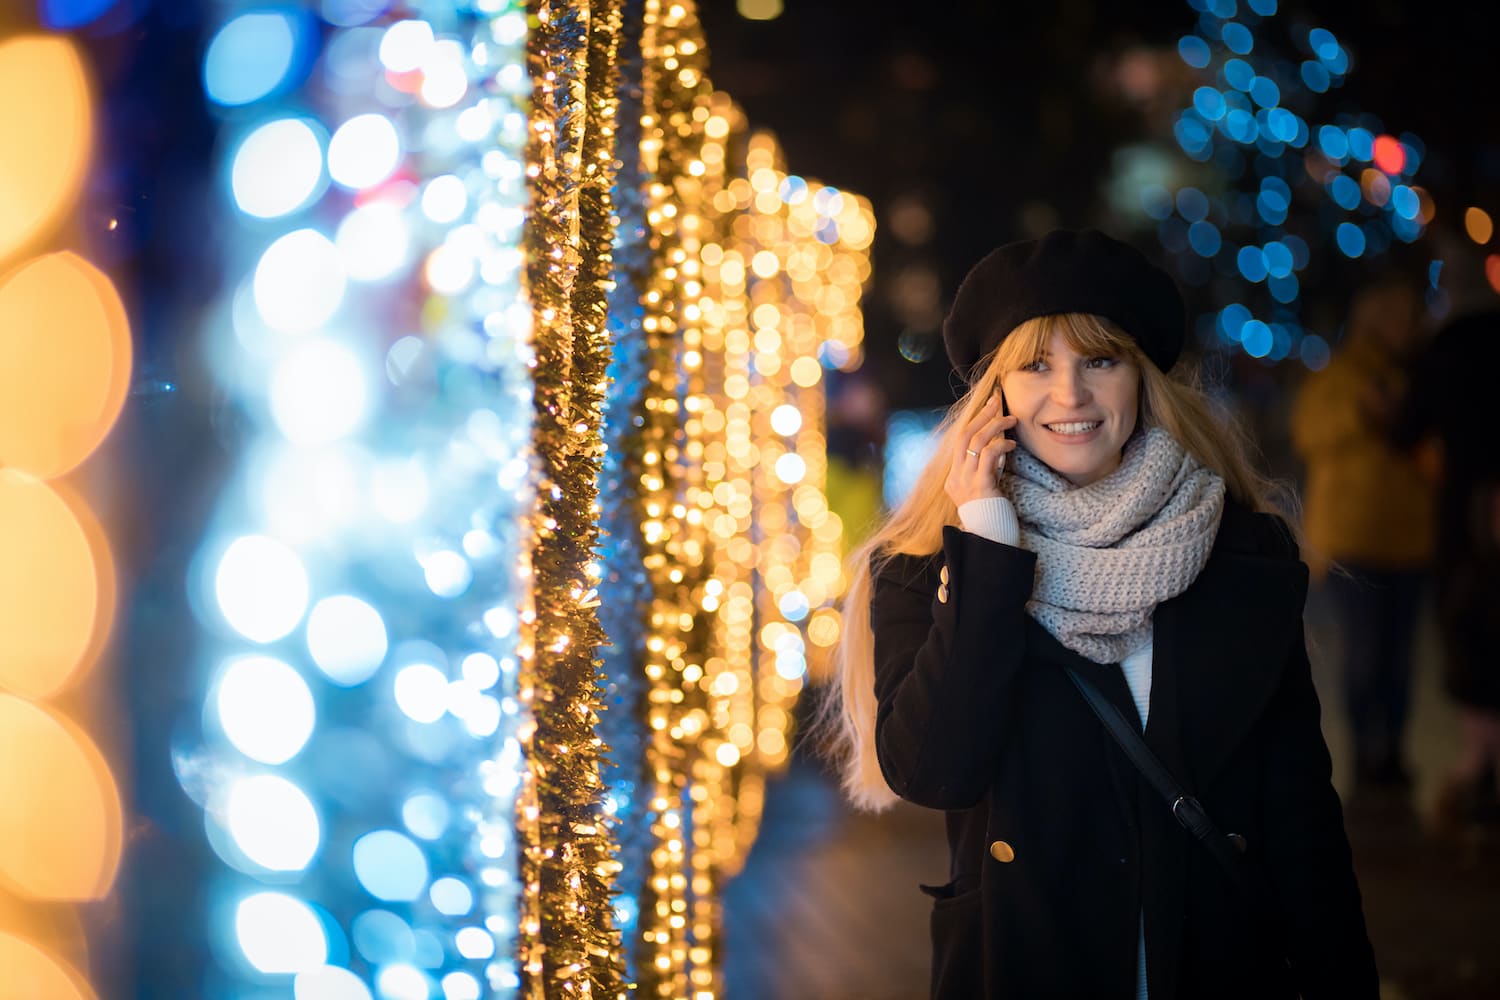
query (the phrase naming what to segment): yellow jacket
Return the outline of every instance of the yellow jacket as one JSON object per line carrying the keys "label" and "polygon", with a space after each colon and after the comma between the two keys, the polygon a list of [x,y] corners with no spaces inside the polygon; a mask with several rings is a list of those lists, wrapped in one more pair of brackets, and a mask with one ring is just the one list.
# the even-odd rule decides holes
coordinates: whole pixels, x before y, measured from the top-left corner
{"label": "yellow jacket", "polygon": [[1308,468],[1303,527],[1312,551],[1305,554],[1315,573],[1325,572],[1328,559],[1370,568],[1392,570],[1419,569],[1427,564],[1433,549],[1433,491],[1410,453],[1392,446],[1380,418],[1371,413],[1370,396],[1399,401],[1407,391],[1408,373],[1376,344],[1356,341],[1344,346],[1323,371],[1310,376],[1296,398],[1292,415],[1292,443]]}

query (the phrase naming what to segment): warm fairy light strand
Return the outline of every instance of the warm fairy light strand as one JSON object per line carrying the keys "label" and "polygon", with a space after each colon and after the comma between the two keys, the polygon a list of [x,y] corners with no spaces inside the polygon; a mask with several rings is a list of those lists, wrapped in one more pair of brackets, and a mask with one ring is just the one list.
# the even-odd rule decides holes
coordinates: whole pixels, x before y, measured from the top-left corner
{"label": "warm fairy light strand", "polygon": [[602,800],[600,769],[605,749],[596,732],[600,706],[596,649],[605,639],[597,616],[598,473],[602,456],[601,417],[609,348],[604,326],[614,225],[608,193],[614,177],[615,58],[619,29],[619,3],[548,0],[530,5],[535,31],[528,54],[534,87],[527,172],[533,189],[528,232],[528,283],[534,320],[535,462],[539,478],[531,554],[532,604],[522,618],[530,656],[523,661],[523,687],[529,696],[533,726],[526,732],[528,762],[534,783],[521,819],[529,824],[523,871],[533,902],[523,916],[522,974],[524,996],[623,997],[624,965],[610,903],[610,883],[617,869]]}
{"label": "warm fairy light strand", "polygon": [[707,90],[701,29],[690,6],[646,0],[642,38],[643,92],[641,156],[648,185],[646,207],[655,250],[655,266],[646,293],[644,326],[653,369],[645,401],[641,495],[647,572],[654,591],[646,642],[650,742],[646,751],[654,847],[641,909],[643,951],[640,965],[642,993],[674,998],[687,996],[691,957],[687,863],[691,820],[688,777],[704,719],[700,686],[706,635],[694,613],[693,590],[704,569],[703,544],[693,520],[701,521],[701,512],[687,509],[689,480],[696,474],[683,431],[683,410],[694,377],[683,349],[696,327],[682,299],[694,280],[683,268],[689,258],[685,243],[696,238],[688,227],[695,181],[689,170],[702,140],[701,125],[692,118],[696,96]]}

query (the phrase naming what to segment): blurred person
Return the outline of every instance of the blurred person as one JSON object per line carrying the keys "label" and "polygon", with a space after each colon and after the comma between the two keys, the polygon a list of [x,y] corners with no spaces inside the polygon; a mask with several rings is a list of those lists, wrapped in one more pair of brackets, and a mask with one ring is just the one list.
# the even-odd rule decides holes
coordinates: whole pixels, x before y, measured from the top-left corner
{"label": "blurred person", "polygon": [[1356,789],[1404,788],[1410,784],[1402,750],[1410,698],[1413,647],[1425,576],[1432,554],[1432,488],[1415,455],[1397,441],[1396,417],[1407,400],[1411,364],[1422,346],[1421,300],[1414,286],[1399,280],[1385,280],[1362,289],[1352,302],[1344,339],[1327,368],[1309,376],[1293,403],[1292,444],[1306,466],[1304,527],[1313,574],[1322,584],[1341,638],[1340,685],[1351,733]]}
{"label": "blurred person", "polygon": [[1306,653],[1302,617],[1307,578],[1291,529],[1271,511],[1271,487],[1247,461],[1243,435],[1217,417],[1202,392],[1168,376],[1185,342],[1184,305],[1172,280],[1137,251],[1098,232],[1061,232],[994,250],[965,277],[943,327],[948,356],[969,384],[939,428],[935,452],[915,488],[853,557],[836,698],[847,795],[862,808],[883,809],[898,798],[946,812],[950,882],[933,887],[931,996],[940,1000],[1010,996],[1292,998],[1376,998],[1379,985]]}
{"label": "blurred person", "polygon": [[1433,576],[1438,624],[1442,642],[1445,686],[1456,705],[1462,742],[1460,753],[1439,794],[1434,818],[1440,829],[1453,830],[1472,820],[1500,821],[1500,451],[1493,443],[1493,377],[1485,362],[1500,344],[1500,311],[1488,311],[1458,319],[1439,332],[1415,374],[1410,405],[1401,427],[1409,439],[1435,442],[1438,489],[1435,557]]}

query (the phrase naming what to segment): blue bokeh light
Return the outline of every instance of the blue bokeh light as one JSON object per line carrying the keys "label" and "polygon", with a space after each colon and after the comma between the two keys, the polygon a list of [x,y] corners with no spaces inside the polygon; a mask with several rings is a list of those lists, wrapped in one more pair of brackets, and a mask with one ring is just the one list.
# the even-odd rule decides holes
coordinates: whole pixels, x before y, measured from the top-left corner
{"label": "blue bokeh light", "polygon": [[1206,119],[1210,121],[1216,121],[1222,118],[1226,111],[1226,106],[1223,93],[1216,88],[1209,86],[1201,86],[1194,92],[1193,101],[1195,109]]}
{"label": "blue bokeh light", "polygon": [[1221,37],[1226,47],[1232,52],[1239,55],[1246,55],[1252,51],[1254,44],[1254,37],[1251,31],[1243,24],[1235,23],[1229,23],[1224,25],[1221,31]]}
{"label": "blue bokeh light", "polygon": [[1276,14],[1277,8],[1277,0],[1248,0],[1247,6],[1254,12],[1262,17],[1270,17]]}
{"label": "blue bokeh light", "polygon": [[1256,79],[1255,71],[1249,63],[1241,59],[1231,59],[1226,62],[1223,69],[1224,78],[1227,84],[1237,90],[1249,93]]}
{"label": "blue bokeh light", "polygon": [[1267,285],[1272,297],[1278,302],[1284,304],[1289,304],[1296,300],[1300,292],[1300,282],[1293,273],[1282,276],[1268,276]]}
{"label": "blue bokeh light", "polygon": [[1242,332],[1241,343],[1246,353],[1253,357],[1263,358],[1270,352],[1273,342],[1273,335],[1268,325],[1259,319],[1252,319],[1245,323]]}
{"label": "blue bokeh light", "polygon": [[1288,210],[1288,203],[1286,198],[1274,190],[1262,190],[1257,199],[1257,211],[1261,219],[1268,225],[1281,225],[1286,221]]}
{"label": "blue bokeh light", "polygon": [[1186,187],[1179,191],[1176,198],[1176,206],[1179,213],[1188,223],[1195,223],[1206,218],[1209,211],[1209,201],[1206,195],[1198,189],[1193,187]]}
{"label": "blue bokeh light", "polygon": [[1307,243],[1299,236],[1290,234],[1283,237],[1281,241],[1289,250],[1292,256],[1294,270],[1304,270],[1310,262],[1310,249]]}
{"label": "blue bokeh light", "polygon": [[221,27],[209,44],[203,61],[203,80],[208,98],[221,105],[238,106],[252,103],[276,92],[291,82],[292,71],[298,60],[299,49],[305,28],[301,17],[297,13],[272,10],[261,10],[240,14]]}
{"label": "blue bokeh light", "polygon": [[1263,76],[1256,76],[1253,80],[1249,89],[1250,96],[1261,106],[1268,109],[1277,106],[1280,101],[1280,89],[1271,78]]}
{"label": "blue bokeh light", "polygon": [[1273,136],[1284,143],[1295,144],[1305,126],[1294,113],[1284,108],[1277,107],[1270,109],[1267,113],[1268,129]]}
{"label": "blue bokeh light", "polygon": [[1254,116],[1247,111],[1238,109],[1229,112],[1226,116],[1223,125],[1225,133],[1233,140],[1243,144],[1249,144],[1255,142],[1259,131]]}
{"label": "blue bokeh light", "polygon": [[1313,61],[1304,61],[1301,66],[1300,74],[1304,84],[1310,91],[1321,94],[1326,92],[1332,83],[1329,72],[1321,63]]}
{"label": "blue bokeh light", "polygon": [[43,26],[52,30],[69,30],[79,28],[96,21],[117,4],[118,0],[40,0],[38,7],[39,18]]}
{"label": "blue bokeh light", "polygon": [[1327,366],[1331,357],[1331,348],[1327,341],[1322,337],[1316,334],[1309,334],[1301,341],[1299,354],[1303,363],[1309,370],[1320,371]]}
{"label": "blue bokeh light", "polygon": [[1213,223],[1205,221],[1196,221],[1189,227],[1188,240],[1193,250],[1199,255],[1206,258],[1211,258],[1217,254],[1222,244],[1222,238],[1219,230]]}
{"label": "blue bokeh light", "polygon": [[1258,246],[1245,246],[1240,249],[1237,255],[1236,260],[1240,272],[1247,280],[1257,283],[1264,281],[1267,276],[1267,269],[1265,255]]}
{"label": "blue bokeh light", "polygon": [[1273,278],[1283,278],[1291,275],[1294,269],[1294,261],[1292,251],[1281,241],[1272,241],[1263,248],[1268,274]]}
{"label": "blue bokeh light", "polygon": [[1345,255],[1354,258],[1360,257],[1366,250],[1367,241],[1364,233],[1359,226],[1345,221],[1339,225],[1336,231],[1336,241],[1339,248]]}
{"label": "blue bokeh light", "polygon": [[1346,175],[1340,174],[1329,183],[1329,192],[1336,204],[1347,210],[1352,210],[1357,207],[1361,199],[1361,193],[1358,183],[1352,178]]}
{"label": "blue bokeh light", "polygon": [[1217,325],[1221,333],[1228,342],[1238,343],[1242,340],[1244,326],[1252,317],[1249,309],[1241,303],[1230,303],[1220,312]]}
{"label": "blue bokeh light", "polygon": [[1420,212],[1420,199],[1416,193],[1411,187],[1404,185],[1396,185],[1392,191],[1390,199],[1391,207],[1397,215],[1406,220],[1415,220]]}
{"label": "blue bokeh light", "polygon": [[1167,218],[1173,212],[1173,200],[1171,194],[1161,184],[1147,184],[1140,189],[1140,198],[1142,209],[1149,217],[1159,220]]}
{"label": "blue bokeh light", "polygon": [[1363,161],[1370,161],[1373,156],[1373,134],[1368,130],[1361,127],[1356,127],[1348,130],[1347,135],[1350,153],[1353,158]]}
{"label": "blue bokeh light", "polygon": [[1335,36],[1325,28],[1314,28],[1309,31],[1308,43],[1314,55],[1323,60],[1328,60],[1333,58],[1341,51],[1341,47]]}
{"label": "blue bokeh light", "polygon": [[1325,125],[1320,127],[1318,134],[1319,147],[1323,154],[1332,160],[1343,162],[1349,157],[1349,144],[1348,139],[1343,130],[1333,125]]}
{"label": "blue bokeh light", "polygon": [[1179,55],[1186,64],[1194,68],[1201,69],[1207,67],[1211,59],[1211,53],[1207,42],[1202,38],[1196,35],[1188,35],[1181,38],[1178,43],[1178,49]]}

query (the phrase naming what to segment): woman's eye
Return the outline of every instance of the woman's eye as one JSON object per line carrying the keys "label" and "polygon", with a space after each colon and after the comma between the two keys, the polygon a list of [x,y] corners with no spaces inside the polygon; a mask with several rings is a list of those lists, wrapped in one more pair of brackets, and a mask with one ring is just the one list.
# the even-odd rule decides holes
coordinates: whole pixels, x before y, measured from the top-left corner
{"label": "woman's eye", "polygon": [[1041,359],[1036,359],[1021,366],[1021,371],[1032,372],[1037,372],[1042,371],[1045,367],[1045,362]]}
{"label": "woman's eye", "polygon": [[1091,358],[1088,363],[1089,367],[1096,368],[1108,368],[1112,367],[1118,363],[1116,358],[1105,356]]}

